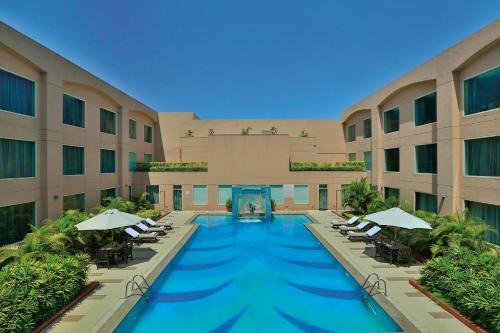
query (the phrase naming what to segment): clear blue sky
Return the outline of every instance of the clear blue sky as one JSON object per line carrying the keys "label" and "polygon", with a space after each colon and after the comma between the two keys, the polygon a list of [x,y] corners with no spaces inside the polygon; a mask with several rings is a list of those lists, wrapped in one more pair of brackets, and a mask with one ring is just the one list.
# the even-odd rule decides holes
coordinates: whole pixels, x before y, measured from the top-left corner
{"label": "clear blue sky", "polygon": [[0,0],[0,19],[158,111],[193,111],[203,118],[337,118],[344,109],[484,26],[500,16],[500,0],[405,1],[264,0],[239,1],[235,0],[164,1],[132,0],[113,1],[95,0],[56,1]]}

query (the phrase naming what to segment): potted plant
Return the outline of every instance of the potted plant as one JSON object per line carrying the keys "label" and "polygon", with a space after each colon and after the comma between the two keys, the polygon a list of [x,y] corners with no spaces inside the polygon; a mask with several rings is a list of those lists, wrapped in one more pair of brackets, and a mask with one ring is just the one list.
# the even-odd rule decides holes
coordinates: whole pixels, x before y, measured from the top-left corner
{"label": "potted plant", "polygon": [[270,131],[272,135],[276,135],[278,133],[278,129],[277,128],[273,126],[274,127],[271,127]]}
{"label": "potted plant", "polygon": [[245,127],[247,128],[242,128],[241,134],[244,135],[249,135],[249,133],[252,128],[250,127]]}
{"label": "potted plant", "polygon": [[271,199],[271,210],[274,212],[276,209],[276,203],[274,199]]}
{"label": "potted plant", "polygon": [[232,212],[232,199],[230,198],[229,197],[226,201],[226,209],[228,212]]}
{"label": "potted plant", "polygon": [[208,131],[208,134],[209,136],[213,136],[215,134],[215,130],[212,128],[211,127]]}

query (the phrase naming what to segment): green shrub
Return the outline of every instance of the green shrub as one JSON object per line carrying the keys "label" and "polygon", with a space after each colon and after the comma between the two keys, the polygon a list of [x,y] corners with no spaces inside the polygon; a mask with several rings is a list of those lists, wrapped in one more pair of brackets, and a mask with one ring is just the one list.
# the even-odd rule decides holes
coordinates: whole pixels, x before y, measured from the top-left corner
{"label": "green shrub", "polygon": [[445,251],[444,255],[436,258],[429,262],[423,267],[420,282],[424,287],[432,292],[438,297],[444,300],[475,322],[481,325],[491,332],[500,332],[500,289],[498,285],[500,278],[500,258],[486,252],[480,253],[465,247],[453,247]]}
{"label": "green shrub", "polygon": [[343,207],[350,207],[356,215],[365,215],[368,211],[370,205],[374,205],[379,196],[379,194],[366,179],[365,177],[358,181],[354,181],[346,187],[342,189],[343,193]]}
{"label": "green shrub", "polygon": [[47,257],[45,262],[28,259],[6,266],[0,270],[0,332],[31,332],[39,324],[52,316],[63,306],[69,303],[85,286],[87,270],[90,264],[89,257],[81,253],[73,256],[62,256],[56,255]]}
{"label": "green shrub", "polygon": [[149,162],[147,163],[137,163],[136,171],[139,172],[204,172],[208,171],[208,162]]}
{"label": "green shrub", "polygon": [[226,208],[229,212],[230,211],[232,210],[232,198],[228,198],[226,201],[225,206],[226,204]]}
{"label": "green shrub", "polygon": [[141,210],[135,214],[143,218],[150,218],[154,220],[161,216],[161,212],[157,210],[149,209],[145,209],[147,210]]}
{"label": "green shrub", "polygon": [[365,171],[365,165],[364,161],[348,161],[346,162],[327,163],[309,162],[290,162],[290,171]]}

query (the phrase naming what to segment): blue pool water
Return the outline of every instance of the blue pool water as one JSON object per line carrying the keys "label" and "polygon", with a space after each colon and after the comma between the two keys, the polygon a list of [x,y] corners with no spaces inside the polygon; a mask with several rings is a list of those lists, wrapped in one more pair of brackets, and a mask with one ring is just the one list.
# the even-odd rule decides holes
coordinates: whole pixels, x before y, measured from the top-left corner
{"label": "blue pool water", "polygon": [[252,223],[233,222],[230,216],[201,215],[194,222],[201,226],[176,257],[161,274],[150,289],[150,299],[142,298],[114,332],[297,332],[399,332],[400,328],[374,301],[370,300],[376,316],[362,299],[361,287],[304,226],[309,220],[305,215],[275,215],[272,222]]}

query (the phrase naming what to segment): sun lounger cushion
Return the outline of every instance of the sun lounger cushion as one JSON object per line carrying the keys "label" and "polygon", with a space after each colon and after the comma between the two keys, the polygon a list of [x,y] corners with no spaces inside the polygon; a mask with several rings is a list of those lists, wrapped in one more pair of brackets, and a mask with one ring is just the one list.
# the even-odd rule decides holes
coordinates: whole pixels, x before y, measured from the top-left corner
{"label": "sun lounger cushion", "polygon": [[350,225],[356,222],[359,218],[358,216],[354,216],[347,221],[338,221],[334,220],[331,222],[332,226],[339,226],[346,225],[344,226]]}
{"label": "sun lounger cushion", "polygon": [[355,231],[360,230],[367,226],[370,223],[367,221],[363,221],[365,222],[362,222],[356,226],[352,227],[346,226],[340,226],[340,229],[343,231]]}
{"label": "sun lounger cushion", "polygon": [[348,234],[349,237],[372,237],[382,229],[378,226],[375,226],[365,232],[359,232],[349,231]]}

